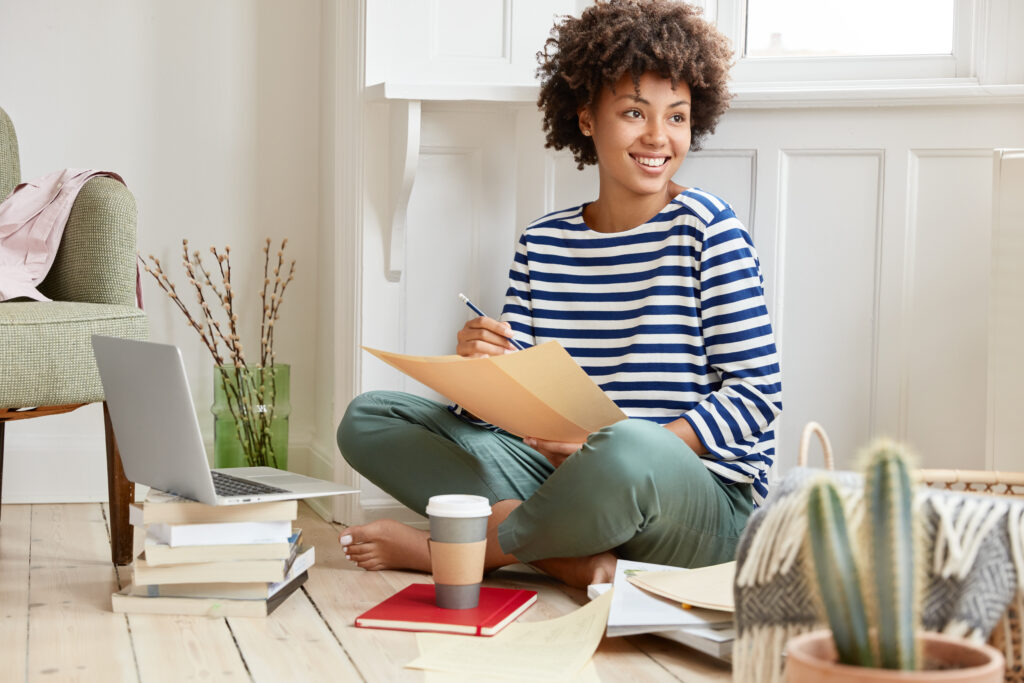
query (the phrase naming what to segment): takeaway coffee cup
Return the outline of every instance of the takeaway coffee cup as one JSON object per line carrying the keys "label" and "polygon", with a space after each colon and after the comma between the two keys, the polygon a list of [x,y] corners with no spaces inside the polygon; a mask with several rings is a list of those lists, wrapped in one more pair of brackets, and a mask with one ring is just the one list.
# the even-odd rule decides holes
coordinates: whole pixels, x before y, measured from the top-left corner
{"label": "takeaway coffee cup", "polygon": [[426,510],[430,525],[430,548],[432,572],[435,584],[435,601],[439,607],[451,609],[464,609],[476,607],[478,603],[485,555],[487,522],[491,512],[488,499],[482,496],[450,494],[430,497]]}

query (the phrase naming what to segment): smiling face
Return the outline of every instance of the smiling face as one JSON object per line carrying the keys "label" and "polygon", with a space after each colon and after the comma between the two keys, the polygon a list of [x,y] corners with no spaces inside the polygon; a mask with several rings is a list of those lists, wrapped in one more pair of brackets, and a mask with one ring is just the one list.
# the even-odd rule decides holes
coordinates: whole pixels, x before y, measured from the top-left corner
{"label": "smiling face", "polygon": [[602,197],[612,201],[648,200],[669,202],[677,192],[671,179],[682,163],[690,147],[691,137],[690,119],[691,105],[691,91],[687,84],[680,82],[673,88],[670,80],[650,72],[641,75],[638,90],[627,72],[613,86],[604,88],[592,107],[580,109],[580,126],[584,133],[592,136],[597,153]]}

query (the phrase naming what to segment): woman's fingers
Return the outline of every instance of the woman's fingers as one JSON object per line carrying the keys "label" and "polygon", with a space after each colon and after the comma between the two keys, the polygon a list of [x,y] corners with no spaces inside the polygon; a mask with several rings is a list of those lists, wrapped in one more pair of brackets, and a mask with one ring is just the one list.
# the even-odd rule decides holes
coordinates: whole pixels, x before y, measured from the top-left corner
{"label": "woman's fingers", "polygon": [[477,317],[467,322],[457,335],[457,353],[462,356],[483,356],[500,355],[514,349],[508,338],[512,335],[510,325],[485,317]]}
{"label": "woman's fingers", "polygon": [[570,456],[581,448],[583,444],[581,443],[547,441],[531,437],[527,437],[523,440],[526,445],[541,453],[556,469]]}

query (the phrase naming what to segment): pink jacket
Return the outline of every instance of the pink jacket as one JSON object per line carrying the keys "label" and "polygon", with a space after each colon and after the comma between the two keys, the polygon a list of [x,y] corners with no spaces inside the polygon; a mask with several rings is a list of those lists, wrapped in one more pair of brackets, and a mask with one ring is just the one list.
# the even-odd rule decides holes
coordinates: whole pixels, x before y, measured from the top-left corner
{"label": "pink jacket", "polygon": [[7,199],[0,204],[0,302],[16,297],[26,297],[40,301],[50,301],[35,288],[43,281],[53,264],[68,217],[77,194],[89,179],[99,176],[109,176],[123,183],[123,179],[116,173],[89,169],[64,169],[18,185]]}

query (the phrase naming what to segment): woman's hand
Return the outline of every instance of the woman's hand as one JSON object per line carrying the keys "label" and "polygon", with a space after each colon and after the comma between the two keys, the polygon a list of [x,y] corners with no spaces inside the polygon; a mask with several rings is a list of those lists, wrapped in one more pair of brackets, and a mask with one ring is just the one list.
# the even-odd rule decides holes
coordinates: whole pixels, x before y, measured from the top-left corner
{"label": "woman's hand", "polygon": [[515,350],[510,341],[512,331],[509,323],[499,322],[490,318],[481,316],[468,321],[462,329],[457,334],[458,341],[456,351],[458,355],[465,357],[477,357],[501,355]]}
{"label": "woman's hand", "polygon": [[523,442],[528,446],[541,453],[556,469],[571,455],[577,451],[582,447],[583,443],[579,443],[547,441],[531,437],[526,437]]}

